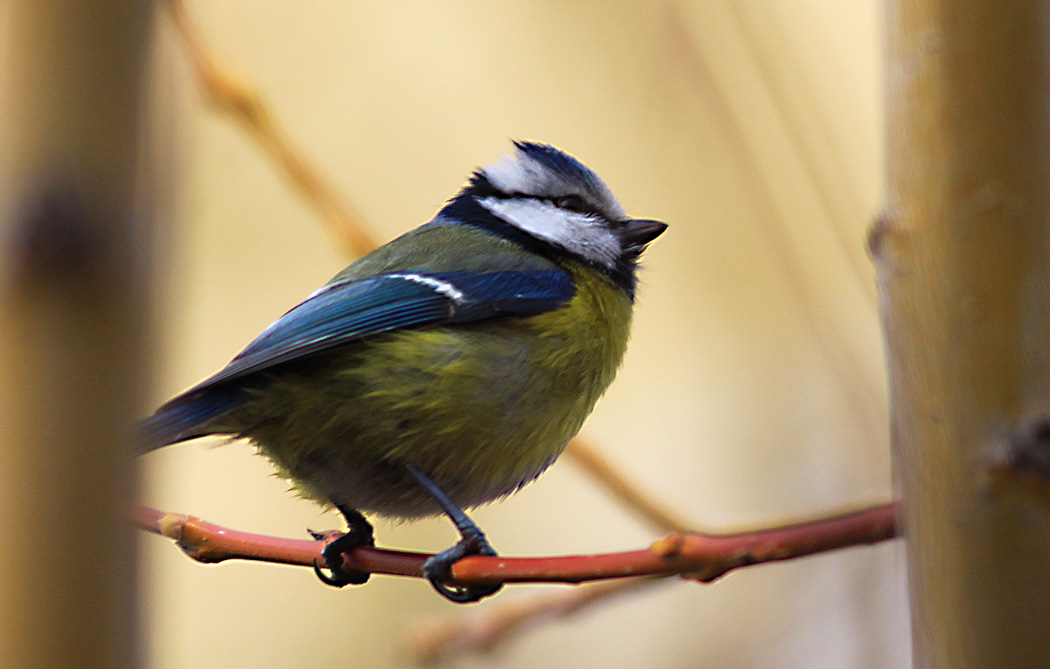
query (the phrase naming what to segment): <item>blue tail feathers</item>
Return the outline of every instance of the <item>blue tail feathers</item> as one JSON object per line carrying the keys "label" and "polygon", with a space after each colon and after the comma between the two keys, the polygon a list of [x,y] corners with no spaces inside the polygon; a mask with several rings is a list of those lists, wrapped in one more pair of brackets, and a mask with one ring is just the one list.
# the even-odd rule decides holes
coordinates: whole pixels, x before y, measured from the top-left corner
{"label": "blue tail feathers", "polygon": [[222,414],[236,407],[250,397],[250,393],[243,388],[234,385],[213,387],[186,395],[179,396],[158,409],[156,413],[140,422],[137,427],[139,450],[143,453],[168,445],[217,432],[214,428],[209,428],[208,423]]}

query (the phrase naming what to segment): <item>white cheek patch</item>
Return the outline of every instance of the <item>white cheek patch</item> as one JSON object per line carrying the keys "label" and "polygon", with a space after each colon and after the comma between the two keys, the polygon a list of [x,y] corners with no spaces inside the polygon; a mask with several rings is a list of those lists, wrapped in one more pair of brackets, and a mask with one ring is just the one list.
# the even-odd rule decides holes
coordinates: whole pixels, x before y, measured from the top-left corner
{"label": "white cheek patch", "polygon": [[488,197],[477,200],[480,204],[505,222],[539,239],[555,244],[588,261],[613,269],[621,253],[621,247],[618,239],[605,223],[587,214],[561,209],[546,201],[529,198],[506,198]]}

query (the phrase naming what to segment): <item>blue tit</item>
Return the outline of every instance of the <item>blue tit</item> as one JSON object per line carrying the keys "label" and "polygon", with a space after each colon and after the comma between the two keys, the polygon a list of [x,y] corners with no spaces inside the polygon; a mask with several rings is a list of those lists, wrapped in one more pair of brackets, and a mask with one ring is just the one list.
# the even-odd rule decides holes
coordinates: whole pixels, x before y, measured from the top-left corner
{"label": "blue tit", "polygon": [[456,586],[450,572],[454,561],[471,554],[495,555],[480,529],[462,512],[514,492],[543,472],[565,448],[615,376],[627,346],[640,254],[667,226],[659,221],[629,218],[603,181],[576,159],[548,145],[518,141],[515,154],[479,170],[433,220],[360,258],[275,322],[218,373],[171,400],[140,425],[145,450],[213,434],[247,438],[303,496],[337,507],[347,520],[349,531],[322,552],[332,576],[317,573],[329,584],[363,583],[368,575],[341,569],[343,550],[374,543],[372,528],[361,512],[404,520],[446,513],[460,532],[461,540],[426,563],[425,575],[439,592],[453,601],[475,601],[499,588]]}

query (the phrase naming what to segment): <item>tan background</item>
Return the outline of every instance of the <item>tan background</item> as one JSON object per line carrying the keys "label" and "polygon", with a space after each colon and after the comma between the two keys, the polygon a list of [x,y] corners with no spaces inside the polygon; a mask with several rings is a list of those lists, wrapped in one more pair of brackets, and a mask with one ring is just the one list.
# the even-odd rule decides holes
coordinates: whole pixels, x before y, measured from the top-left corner
{"label": "tan background", "polygon": [[[884,380],[872,274],[863,249],[865,228],[880,206],[881,85],[878,3],[805,0],[701,0],[694,2],[292,2],[221,0],[189,4],[211,43],[261,88],[293,136],[364,213],[378,236],[386,240],[429,219],[475,166],[496,159],[515,137],[550,142],[576,155],[604,178],[631,214],[667,220],[672,226],[648,253],[631,348],[620,376],[584,430],[640,483],[700,524],[722,530],[887,498],[891,493]],[[161,289],[162,376],[154,398],[157,403],[216,370],[271,321],[346,264],[317,221],[239,130],[204,107],[166,25],[158,54],[159,125],[176,139],[161,159],[174,179]],[[531,630],[494,657],[456,662],[455,666],[560,667],[899,667],[909,660],[901,547],[886,545],[746,570],[710,586],[674,583],[614,602],[580,617]],[[206,567],[187,561],[167,540],[143,534],[148,659],[153,667],[298,666],[386,666],[406,663],[398,639],[423,618],[485,614],[485,605],[457,609],[417,580],[376,577],[366,587],[335,590],[320,585],[308,570],[239,563]],[[145,502],[243,529],[287,536],[340,525],[339,519],[293,497],[249,447],[201,441],[147,456]],[[475,516],[505,554],[550,554],[628,549],[647,545],[656,535],[621,510],[565,461],[523,492]],[[455,539],[447,520],[377,525],[380,545],[436,551]],[[533,587],[508,587],[493,603],[528,596]]]}

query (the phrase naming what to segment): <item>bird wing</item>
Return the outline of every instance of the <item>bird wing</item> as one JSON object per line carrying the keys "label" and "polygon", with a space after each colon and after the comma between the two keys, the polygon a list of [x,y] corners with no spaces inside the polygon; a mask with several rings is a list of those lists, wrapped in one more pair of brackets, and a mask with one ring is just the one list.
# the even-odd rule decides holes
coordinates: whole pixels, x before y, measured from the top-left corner
{"label": "bird wing", "polygon": [[552,310],[570,301],[575,293],[574,281],[566,271],[552,270],[518,270],[481,273],[451,272],[396,272],[329,284],[281,317],[218,373],[184,394],[188,395],[277,365],[334,349],[370,335],[411,327],[473,322],[499,316],[531,316]]}

